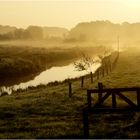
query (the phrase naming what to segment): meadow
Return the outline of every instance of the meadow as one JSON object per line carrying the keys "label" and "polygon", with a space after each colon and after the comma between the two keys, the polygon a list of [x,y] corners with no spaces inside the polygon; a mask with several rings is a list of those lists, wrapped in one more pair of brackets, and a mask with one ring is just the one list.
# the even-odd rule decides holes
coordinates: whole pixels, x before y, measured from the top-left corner
{"label": "meadow", "polygon": [[[140,49],[136,48],[131,48],[127,51],[121,52],[119,58],[117,65],[111,73],[102,77],[98,80],[94,76],[94,81],[91,85],[88,75],[85,79],[83,88],[81,88],[81,80],[79,79],[72,80],[72,96],[73,97],[69,98],[68,91],[68,83],[66,82],[58,83],[46,86],[39,86],[36,88],[28,89],[27,91],[17,92],[13,94],[0,97],[0,138],[83,138],[82,110],[87,104],[86,89],[97,88],[98,82],[102,82],[107,88],[114,87],[127,87],[140,86],[139,73],[140,69],[139,65],[140,59]],[[123,114],[105,114],[94,114],[92,117],[92,123],[90,133],[92,138],[140,138],[139,132],[140,130],[139,125],[140,115],[139,113]],[[129,97],[135,100],[135,95]],[[107,103],[108,105],[110,102],[110,98]],[[119,101],[122,105],[123,104],[120,99]]]}

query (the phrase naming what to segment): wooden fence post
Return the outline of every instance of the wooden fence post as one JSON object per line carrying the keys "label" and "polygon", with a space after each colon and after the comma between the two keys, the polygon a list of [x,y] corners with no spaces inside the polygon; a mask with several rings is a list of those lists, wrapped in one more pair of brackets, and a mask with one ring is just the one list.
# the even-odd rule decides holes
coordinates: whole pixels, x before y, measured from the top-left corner
{"label": "wooden fence post", "polygon": [[83,122],[84,134],[84,138],[89,138],[89,121],[88,114],[88,110],[84,109],[83,110]]}
{"label": "wooden fence post", "polygon": [[91,71],[90,73],[91,83],[93,83],[93,75]]}
{"label": "wooden fence post", "polygon": [[81,86],[83,89],[84,83],[84,76],[82,76],[81,79]]}
{"label": "wooden fence post", "polygon": [[137,104],[139,110],[140,108],[140,89],[138,89],[137,92]]}
{"label": "wooden fence post", "polygon": [[112,93],[112,108],[116,108],[116,94],[114,93]]}
{"label": "wooden fence post", "polygon": [[69,82],[69,96],[71,99],[72,95],[72,89],[71,82]]}
{"label": "wooden fence post", "polygon": [[101,90],[103,89],[103,84],[102,83],[98,83],[98,88],[100,92],[98,94],[98,101],[102,98],[102,94]]}

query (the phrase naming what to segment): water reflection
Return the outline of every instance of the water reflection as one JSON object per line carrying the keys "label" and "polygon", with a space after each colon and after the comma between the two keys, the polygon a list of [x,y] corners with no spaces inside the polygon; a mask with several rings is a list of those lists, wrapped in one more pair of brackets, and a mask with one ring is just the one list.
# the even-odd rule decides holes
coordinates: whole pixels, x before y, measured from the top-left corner
{"label": "water reflection", "polygon": [[[36,76],[34,79],[27,82],[21,83],[17,85],[15,85],[8,87],[1,87],[0,92],[0,93],[4,92],[8,92],[6,93],[11,94],[13,90],[14,91],[15,91],[19,89],[26,89],[31,86],[32,87],[39,86],[37,85],[44,84],[48,84],[49,82],[60,81],[64,81],[66,79],[74,78],[82,76],[88,73],[89,72],[85,70],[83,71],[76,71],[73,64],[70,64],[66,66],[53,67],[41,73],[39,74],[41,75]],[[94,64],[91,68],[93,73],[95,72],[98,67],[100,67],[101,64],[99,63]]]}

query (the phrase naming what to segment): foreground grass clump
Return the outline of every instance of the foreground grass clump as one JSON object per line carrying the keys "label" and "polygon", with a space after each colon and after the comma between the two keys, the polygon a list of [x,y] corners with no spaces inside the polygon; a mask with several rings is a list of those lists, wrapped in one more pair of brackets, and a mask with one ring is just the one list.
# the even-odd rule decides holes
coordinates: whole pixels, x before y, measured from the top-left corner
{"label": "foreground grass clump", "polygon": [[[98,81],[94,78],[94,83],[90,85],[90,78],[86,77],[84,83],[84,88],[80,88],[81,81],[79,79],[73,80],[72,85],[72,90],[73,94],[71,98],[69,98],[68,93],[68,83],[61,83],[54,86],[52,85],[44,86],[19,93],[15,93],[9,96],[4,96],[0,98],[0,138],[83,138],[82,110],[86,105],[86,88],[93,88],[97,87],[97,84],[100,80],[107,87],[121,87],[136,86],[140,86],[139,75],[140,68],[139,65],[139,57],[140,51],[135,52],[131,50],[130,51],[122,52],[120,55],[119,61],[114,69],[111,73]],[[93,114],[93,116],[90,116],[91,120],[91,124],[90,129],[91,138],[139,138],[140,129],[138,126],[140,119],[140,113],[132,114],[108,114]],[[109,101],[104,104],[109,106],[111,98],[110,98]],[[123,103],[119,99],[120,107]],[[129,98],[132,98],[130,95]]]}

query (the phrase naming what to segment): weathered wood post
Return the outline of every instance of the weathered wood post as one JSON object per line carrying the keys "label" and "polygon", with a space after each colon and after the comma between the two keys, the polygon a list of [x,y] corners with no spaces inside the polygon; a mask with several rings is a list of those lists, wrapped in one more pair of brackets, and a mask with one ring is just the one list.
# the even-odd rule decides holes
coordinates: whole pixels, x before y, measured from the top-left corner
{"label": "weathered wood post", "polygon": [[69,83],[69,96],[71,99],[72,95],[72,85],[70,81]]}
{"label": "weathered wood post", "polygon": [[91,71],[90,73],[91,83],[93,83],[93,75]]}
{"label": "weathered wood post", "polygon": [[114,93],[112,93],[112,108],[116,108],[116,94]]}
{"label": "weathered wood post", "polygon": [[98,85],[99,92],[98,95],[98,100],[99,102],[102,97],[102,91],[101,91],[103,88],[103,84],[99,82]]}
{"label": "weathered wood post", "polygon": [[139,110],[140,108],[140,89],[138,89],[137,92],[137,104]]}
{"label": "weathered wood post", "polygon": [[81,86],[83,89],[84,85],[84,76],[82,76],[81,79]]}
{"label": "weathered wood post", "polygon": [[83,122],[84,134],[84,138],[89,138],[89,121],[88,114],[88,110],[84,109],[83,110]]}

